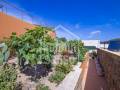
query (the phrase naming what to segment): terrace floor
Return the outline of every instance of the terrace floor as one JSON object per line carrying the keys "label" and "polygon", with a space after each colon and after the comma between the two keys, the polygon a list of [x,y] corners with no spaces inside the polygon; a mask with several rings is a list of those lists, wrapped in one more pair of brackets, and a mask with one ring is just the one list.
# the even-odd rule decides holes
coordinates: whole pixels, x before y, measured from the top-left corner
{"label": "terrace floor", "polygon": [[95,61],[93,60],[89,60],[88,71],[87,73],[85,86],[84,90],[107,90],[107,87],[105,77],[101,77],[97,75]]}

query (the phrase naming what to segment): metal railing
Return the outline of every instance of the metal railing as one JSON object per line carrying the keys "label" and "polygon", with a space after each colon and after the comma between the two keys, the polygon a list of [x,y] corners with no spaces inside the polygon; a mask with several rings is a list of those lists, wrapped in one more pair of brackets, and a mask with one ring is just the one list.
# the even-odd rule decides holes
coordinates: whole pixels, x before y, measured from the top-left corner
{"label": "metal railing", "polygon": [[23,21],[30,22],[28,23],[34,24],[34,20],[33,22],[34,18],[33,20],[33,15],[32,15],[26,11],[22,9],[19,8],[13,4],[12,4],[9,2],[5,0],[0,0],[0,12],[2,12],[8,15],[13,16],[17,18],[22,20]]}

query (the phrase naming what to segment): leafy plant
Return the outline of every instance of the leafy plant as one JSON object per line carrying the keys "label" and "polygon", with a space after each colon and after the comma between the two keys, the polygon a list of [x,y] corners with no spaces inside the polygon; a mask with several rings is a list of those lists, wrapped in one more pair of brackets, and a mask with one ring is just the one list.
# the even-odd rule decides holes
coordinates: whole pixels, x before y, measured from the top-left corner
{"label": "leafy plant", "polygon": [[58,84],[65,78],[65,75],[69,73],[72,69],[73,65],[74,65],[78,62],[75,60],[71,60],[67,61],[64,61],[60,63],[57,65],[56,65],[55,69],[55,73],[50,76],[49,79],[51,82],[54,82]]}
{"label": "leafy plant", "polygon": [[57,66],[56,64],[55,70],[58,71],[63,72],[65,74],[69,73],[72,69],[72,64],[69,62],[61,62],[63,63],[59,63]]}
{"label": "leafy plant", "polygon": [[[87,50],[84,48],[84,44],[79,40],[71,40],[67,41],[67,40],[63,42],[62,40],[58,38],[57,41],[58,39],[58,46],[57,47],[60,51],[59,52],[63,51],[61,52],[63,53],[61,53],[63,57],[67,57],[65,56],[69,57],[71,54],[74,55],[77,59],[77,60],[82,62],[84,60],[84,56]],[[57,52],[58,52],[58,51],[57,50]],[[73,53],[70,53],[71,52]]]}
{"label": "leafy plant", "polygon": [[49,77],[49,81],[54,82],[58,84],[65,78],[65,74],[63,72],[57,71]]}
{"label": "leafy plant", "polygon": [[54,52],[55,42],[53,38],[50,38],[52,37],[48,34],[47,33],[53,30],[50,29],[45,27],[37,27],[31,30],[27,30],[27,32],[22,35],[18,36],[17,37],[16,33],[12,33],[12,35],[10,39],[11,39],[8,44],[9,48],[11,48],[15,50],[19,59],[19,65],[22,67],[24,67],[24,63],[27,62],[32,65],[34,66],[35,65],[39,62],[42,63],[47,64],[51,63],[52,57],[53,59]]}
{"label": "leafy plant", "polygon": [[79,62],[80,60],[81,62],[84,60],[84,56],[87,51],[84,47],[84,45],[81,41],[77,40],[71,40],[67,42],[68,48],[68,49],[72,51],[77,58]]}
{"label": "leafy plant", "polygon": [[78,61],[76,59],[72,59],[68,61],[71,65],[76,65]]}
{"label": "leafy plant", "polygon": [[17,72],[16,71],[13,67],[6,64],[2,67],[1,66],[0,73],[0,90],[14,90],[15,88],[17,76]]}
{"label": "leafy plant", "polygon": [[44,84],[40,84],[36,86],[36,90],[50,90],[48,86],[45,86]]}

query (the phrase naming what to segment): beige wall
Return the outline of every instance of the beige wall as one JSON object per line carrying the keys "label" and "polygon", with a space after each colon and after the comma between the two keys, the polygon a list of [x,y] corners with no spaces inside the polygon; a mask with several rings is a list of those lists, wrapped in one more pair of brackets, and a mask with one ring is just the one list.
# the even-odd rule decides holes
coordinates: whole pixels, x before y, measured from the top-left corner
{"label": "beige wall", "polygon": [[25,28],[30,28],[28,29],[35,27],[35,26],[29,23],[23,21],[12,16],[9,16],[1,12],[0,13],[0,39],[4,39],[2,38],[10,36],[12,32],[15,32],[19,35],[24,33],[25,32]]}
{"label": "beige wall", "polygon": [[105,75],[109,89],[110,90],[120,90],[120,53],[110,51],[102,49],[98,49],[98,57],[103,68],[105,73]]}

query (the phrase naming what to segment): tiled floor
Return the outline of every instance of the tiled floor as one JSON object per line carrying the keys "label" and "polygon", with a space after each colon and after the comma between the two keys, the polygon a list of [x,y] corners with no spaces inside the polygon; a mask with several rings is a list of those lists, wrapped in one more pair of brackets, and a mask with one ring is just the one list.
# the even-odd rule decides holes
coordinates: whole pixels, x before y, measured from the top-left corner
{"label": "tiled floor", "polygon": [[85,86],[85,89],[83,90],[107,90],[107,87],[105,77],[101,77],[97,75],[96,68],[94,60],[90,60],[89,63],[87,75]]}

